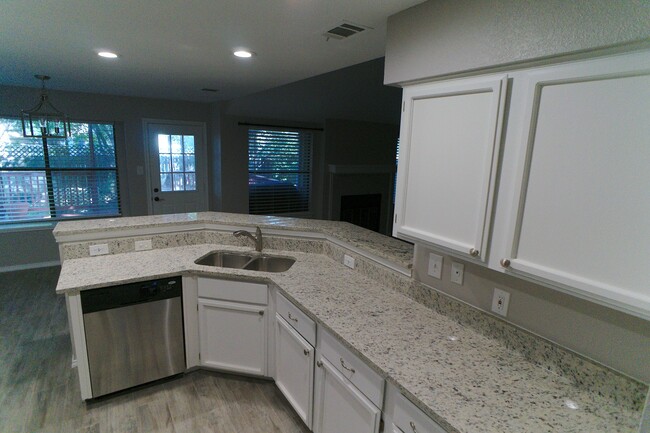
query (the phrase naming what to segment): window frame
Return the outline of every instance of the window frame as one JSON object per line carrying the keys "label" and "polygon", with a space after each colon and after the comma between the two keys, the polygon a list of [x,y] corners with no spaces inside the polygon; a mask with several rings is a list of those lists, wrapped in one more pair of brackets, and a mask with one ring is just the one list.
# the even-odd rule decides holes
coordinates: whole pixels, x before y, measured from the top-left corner
{"label": "window frame", "polygon": [[[250,135],[251,131],[273,131],[286,132],[310,135],[309,146],[308,170],[292,171],[270,171],[267,173],[307,174],[309,187],[306,191],[308,195],[307,202],[307,210],[303,211],[289,212],[267,212],[254,215],[266,215],[290,217],[312,217],[314,206],[313,202],[314,178],[314,159],[316,134],[312,130],[299,128],[277,126],[255,125],[251,125],[246,128],[247,158],[247,168],[248,180],[251,175],[258,172],[250,172]],[[248,211],[250,215],[250,183],[247,189],[248,197]],[[300,144],[303,145],[302,139],[299,140]]]}
{"label": "window frame", "polygon": [[[113,132],[113,149],[115,166],[111,168],[103,167],[51,167],[48,154],[50,149],[46,138],[40,137],[26,137],[40,143],[43,148],[43,167],[0,167],[0,171],[11,172],[45,172],[49,212],[49,217],[30,219],[0,221],[0,231],[18,231],[36,229],[41,229],[48,225],[52,227],[61,221],[84,220],[119,217],[123,216],[122,192],[120,182],[119,158],[118,153],[116,131],[116,122],[112,121],[90,120],[71,119],[70,124],[85,124],[89,126],[93,124],[110,125]],[[55,195],[52,177],[52,172],[103,172],[115,172],[115,187],[117,199],[117,214],[89,215],[56,216],[56,209],[53,200]],[[20,116],[0,114],[0,119],[21,120]]]}

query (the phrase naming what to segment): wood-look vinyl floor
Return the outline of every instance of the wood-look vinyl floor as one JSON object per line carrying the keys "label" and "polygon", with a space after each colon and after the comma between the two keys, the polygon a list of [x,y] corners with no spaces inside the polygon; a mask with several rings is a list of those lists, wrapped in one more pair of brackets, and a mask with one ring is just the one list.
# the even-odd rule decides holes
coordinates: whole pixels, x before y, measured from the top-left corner
{"label": "wood-look vinyl floor", "polygon": [[222,433],[305,433],[309,431],[272,382],[205,371],[197,371],[88,403],[81,402],[76,370],[70,367],[71,353],[64,298],[55,295],[54,291],[60,267],[0,274],[0,433],[57,433],[80,432],[91,433],[154,432],[177,433],[217,432]]}

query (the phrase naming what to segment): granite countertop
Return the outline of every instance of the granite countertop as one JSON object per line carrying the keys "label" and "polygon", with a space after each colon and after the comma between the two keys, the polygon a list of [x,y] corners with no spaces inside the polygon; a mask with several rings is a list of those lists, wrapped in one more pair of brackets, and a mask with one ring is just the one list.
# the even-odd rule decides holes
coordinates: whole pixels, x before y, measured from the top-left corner
{"label": "granite countertop", "polygon": [[384,259],[405,269],[411,269],[413,258],[413,245],[401,240],[377,233],[346,222],[297,218],[253,215],[218,212],[199,212],[151,216],[110,218],[59,222],[53,231],[54,236],[58,240],[66,236],[75,235],[86,235],[94,233],[101,233],[105,234],[127,230],[138,230],[150,228],[162,228],[181,225],[202,225],[214,224],[247,227],[259,226],[263,229],[292,232],[292,231],[318,233],[333,239],[341,240],[347,244]]}
{"label": "granite countertop", "polygon": [[[450,431],[467,432],[637,432],[641,413],[596,392],[575,386],[568,378],[539,367],[505,345],[430,309],[391,289],[320,254],[265,250],[265,253],[295,257],[297,261],[291,269],[282,273],[267,273],[196,265],[193,260],[213,250],[251,250],[240,247],[203,244],[69,260],[64,261],[56,292],[60,293],[180,274],[264,281],[273,284],[312,318],[333,333],[386,379],[394,384],[432,418]],[[566,406],[566,399],[575,402],[579,408],[575,411]]]}

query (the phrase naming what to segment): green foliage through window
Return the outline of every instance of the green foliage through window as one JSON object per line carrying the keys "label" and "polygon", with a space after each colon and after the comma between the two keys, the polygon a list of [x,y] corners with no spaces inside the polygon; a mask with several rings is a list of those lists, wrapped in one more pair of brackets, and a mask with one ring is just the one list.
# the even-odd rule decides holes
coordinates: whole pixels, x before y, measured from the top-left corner
{"label": "green foliage through window", "polygon": [[0,118],[0,223],[33,221],[39,220],[107,216],[120,216],[118,183],[113,125],[100,123],[71,123],[71,137],[64,139],[23,138],[20,120],[12,118]]}

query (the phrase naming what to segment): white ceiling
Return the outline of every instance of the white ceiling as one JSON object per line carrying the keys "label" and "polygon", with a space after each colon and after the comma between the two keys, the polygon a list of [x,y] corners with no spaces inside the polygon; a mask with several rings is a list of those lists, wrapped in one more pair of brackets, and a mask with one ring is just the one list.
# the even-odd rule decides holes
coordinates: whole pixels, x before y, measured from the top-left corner
{"label": "white ceiling", "polygon": [[[421,0],[90,0],[0,0],[0,84],[37,87],[41,84],[32,75],[45,74],[52,76],[47,88],[63,90],[200,101],[224,100],[260,91],[384,56],[387,17],[421,2]],[[343,40],[327,40],[321,35],[344,20],[374,28]],[[247,48],[257,53],[253,59],[239,59],[232,55],[233,48]],[[96,54],[101,48],[121,54],[118,60],[101,59]],[[220,89],[218,93],[201,92],[203,87]]]}

